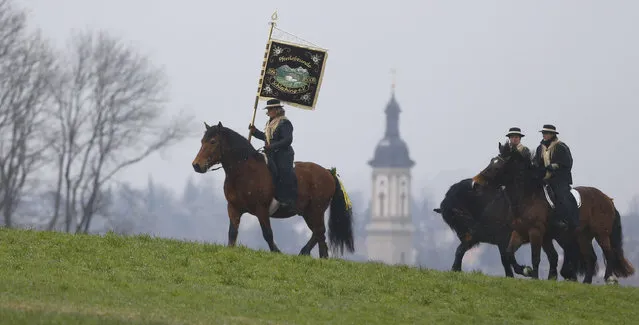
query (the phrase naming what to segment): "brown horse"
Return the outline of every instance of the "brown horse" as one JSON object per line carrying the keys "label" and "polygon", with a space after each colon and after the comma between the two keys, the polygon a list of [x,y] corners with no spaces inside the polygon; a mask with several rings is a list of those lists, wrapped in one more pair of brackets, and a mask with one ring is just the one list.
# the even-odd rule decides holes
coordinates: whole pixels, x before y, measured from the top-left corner
{"label": "brown horse", "polygon": [[[532,251],[533,278],[538,278],[538,271],[540,260],[540,251],[546,231],[554,229],[548,229],[548,221],[553,211],[546,198],[543,182],[534,170],[531,161],[523,156],[516,150],[512,150],[508,142],[503,146],[499,143],[499,155],[491,160],[487,167],[473,178],[474,183],[484,186],[504,185],[513,205],[517,218],[513,223],[513,231],[507,251],[514,258],[513,252],[517,250],[523,243],[530,242]],[[586,264],[586,274],[583,283],[591,283],[595,270],[595,263],[592,258],[592,238],[596,239],[604,254],[606,265],[604,280],[608,283],[617,283],[616,276],[627,277],[634,274],[634,269],[624,256],[622,243],[623,239],[620,216],[613,203],[612,199],[596,188],[582,186],[575,188],[579,194],[582,204],[579,209],[580,223],[574,234],[564,232],[560,236],[576,237],[580,253]]]}
{"label": "brown horse", "polygon": [[[502,264],[507,277],[513,277],[514,273],[526,276],[532,275],[532,270],[529,266],[519,265],[516,260],[507,254],[507,250],[512,232],[512,222],[514,217],[509,198],[501,188],[486,186],[479,191],[472,188],[472,179],[466,178],[452,185],[446,193],[438,208],[433,210],[441,214],[443,219],[457,235],[460,241],[456,251],[452,271],[461,271],[464,254],[471,248],[481,243],[488,243],[498,246]],[[565,253],[561,274],[564,279],[571,281],[577,281],[577,276],[585,274],[585,261],[581,259],[574,261],[570,259],[575,256]],[[545,236],[542,246],[550,265],[548,279],[557,279],[558,255],[552,241],[554,233],[550,232]],[[557,241],[564,250],[577,246],[570,242],[564,242],[560,237]],[[590,254],[596,262],[597,257],[593,249]]]}
{"label": "brown horse", "polygon": [[324,213],[330,204],[329,237],[333,252],[343,253],[345,247],[350,252],[354,252],[354,244],[352,222],[352,208],[346,192],[334,169],[329,170],[311,162],[295,162],[295,172],[298,183],[298,196],[295,211],[276,211],[273,215],[269,216],[269,207],[274,197],[274,184],[264,156],[253,147],[248,140],[236,132],[223,126],[220,121],[215,127],[205,123],[206,130],[201,142],[201,147],[192,165],[196,172],[205,174],[213,165],[220,164],[225,173],[224,191],[230,221],[228,235],[228,246],[235,246],[241,217],[245,213],[253,214],[258,218],[263,236],[271,251],[276,252],[280,251],[274,241],[270,218],[287,218],[297,215],[301,215],[312,232],[311,238],[301,250],[299,255],[309,255],[315,245],[319,243],[319,257],[328,258],[328,248],[325,235]]}

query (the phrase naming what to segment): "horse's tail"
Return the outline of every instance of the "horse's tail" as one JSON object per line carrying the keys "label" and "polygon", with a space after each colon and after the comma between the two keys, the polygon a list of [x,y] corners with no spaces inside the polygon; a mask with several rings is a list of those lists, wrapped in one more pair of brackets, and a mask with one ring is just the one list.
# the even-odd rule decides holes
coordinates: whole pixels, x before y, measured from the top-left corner
{"label": "horse's tail", "polygon": [[628,277],[634,274],[635,271],[634,268],[624,256],[623,245],[623,235],[620,215],[618,211],[615,206],[615,218],[613,224],[611,236],[611,242],[613,253],[613,259],[609,262],[612,269],[613,274],[619,277]]}
{"label": "horse's tail", "polygon": [[352,206],[347,194],[340,180],[339,179],[335,168],[329,169],[335,181],[335,189],[330,206],[330,215],[328,225],[328,235],[333,253],[334,255],[339,251],[342,255],[345,247],[350,253],[354,253],[353,223],[352,210]]}

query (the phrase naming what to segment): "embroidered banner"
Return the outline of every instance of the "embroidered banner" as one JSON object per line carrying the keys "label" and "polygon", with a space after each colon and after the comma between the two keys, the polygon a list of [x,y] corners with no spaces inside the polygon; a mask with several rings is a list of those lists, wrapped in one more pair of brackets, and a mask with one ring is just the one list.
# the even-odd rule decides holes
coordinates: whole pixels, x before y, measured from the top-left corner
{"label": "embroidered banner", "polygon": [[326,50],[308,47],[278,40],[270,40],[269,45],[269,50],[259,95],[261,99],[277,99],[290,105],[304,109],[314,110],[321,85],[327,54]]}

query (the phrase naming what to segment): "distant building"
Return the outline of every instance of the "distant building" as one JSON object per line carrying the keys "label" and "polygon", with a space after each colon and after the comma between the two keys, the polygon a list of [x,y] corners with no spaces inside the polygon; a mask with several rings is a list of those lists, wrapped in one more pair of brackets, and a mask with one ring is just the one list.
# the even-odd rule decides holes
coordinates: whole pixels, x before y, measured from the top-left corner
{"label": "distant building", "polygon": [[398,264],[415,265],[416,251],[413,244],[413,235],[415,231],[412,220],[411,213],[412,198],[411,193],[411,169],[415,163],[409,156],[409,151],[407,145],[401,138],[399,132],[399,115],[401,111],[395,97],[394,88],[385,110],[386,118],[386,127],[384,137],[377,145],[373,159],[368,162],[373,169],[372,174],[372,194],[370,210],[370,219],[366,227],[366,249],[369,260],[383,262],[389,264]]}

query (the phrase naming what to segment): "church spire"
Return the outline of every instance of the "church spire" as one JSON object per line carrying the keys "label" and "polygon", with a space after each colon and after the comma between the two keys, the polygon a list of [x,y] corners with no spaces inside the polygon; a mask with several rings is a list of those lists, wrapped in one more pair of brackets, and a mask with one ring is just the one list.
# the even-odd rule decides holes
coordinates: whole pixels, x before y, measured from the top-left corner
{"label": "church spire", "polygon": [[401,111],[395,95],[396,82],[395,77],[395,69],[392,68],[391,97],[385,108],[386,122],[384,136],[380,141],[376,147],[373,159],[369,160],[369,165],[375,168],[411,168],[415,163],[410,159],[408,147],[405,142],[401,139],[399,129],[399,115]]}
{"label": "church spire", "polygon": [[392,76],[391,91],[391,98],[388,104],[385,111],[386,115],[386,123],[385,138],[390,138],[399,137],[399,114],[401,111],[397,102],[395,98],[396,76],[396,69],[391,69]]}

